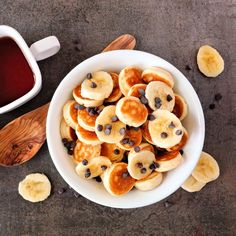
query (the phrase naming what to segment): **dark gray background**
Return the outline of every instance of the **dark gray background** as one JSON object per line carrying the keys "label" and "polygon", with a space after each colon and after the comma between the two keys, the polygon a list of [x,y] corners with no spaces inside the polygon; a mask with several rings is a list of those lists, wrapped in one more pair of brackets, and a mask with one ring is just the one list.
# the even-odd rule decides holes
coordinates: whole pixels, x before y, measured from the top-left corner
{"label": "dark gray background", "polygon": [[[35,158],[19,167],[9,168],[0,167],[0,235],[123,235],[236,235],[236,144],[235,139],[236,127],[236,75],[236,38],[236,0],[169,1],[139,0],[112,1],[98,0],[89,1],[25,0],[10,1],[6,0],[0,0],[0,24],[6,24],[15,27],[22,35],[28,44],[50,35],[56,35],[61,42],[61,50],[57,55],[47,60],[39,62],[43,78],[43,88],[37,97],[18,109],[0,117],[0,127],[20,115],[49,101],[58,85],[63,78],[72,68],[85,59],[100,52],[111,40],[123,33],[133,34],[137,39],[137,49],[149,52],[162,57],[172,63],[184,73],[197,91],[203,106],[206,122],[206,137],[204,150],[212,154],[218,161],[221,171],[220,179],[207,185],[201,192],[191,194],[180,189],[166,200],[144,208],[129,210],[118,210],[100,206],[77,195],[71,190],[59,175],[52,162],[45,144]],[[49,199],[41,203],[35,204],[24,201],[18,194],[17,190],[18,182],[31,172],[44,172],[51,180],[53,187],[53,192]],[[206,78],[198,71],[196,63],[196,54],[198,47],[206,43],[212,45],[219,50],[225,61],[225,70],[217,79]],[[209,110],[209,104],[214,102],[215,93],[221,93],[223,97],[222,101],[217,102],[214,110]],[[56,192],[64,186],[67,191],[61,195]],[[185,65],[191,65],[192,71],[185,71]]]}

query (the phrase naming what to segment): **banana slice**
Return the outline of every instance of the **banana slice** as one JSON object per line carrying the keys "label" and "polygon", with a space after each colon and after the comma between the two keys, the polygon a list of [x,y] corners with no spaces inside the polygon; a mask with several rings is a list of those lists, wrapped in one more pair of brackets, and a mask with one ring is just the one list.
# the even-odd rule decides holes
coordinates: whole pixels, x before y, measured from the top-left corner
{"label": "banana slice", "polygon": [[207,183],[203,183],[198,181],[191,175],[183,184],[181,187],[186,191],[189,192],[197,192],[201,190],[206,184]]}
{"label": "banana slice", "polygon": [[101,151],[101,146],[100,144],[94,145],[82,143],[81,141],[77,140],[76,145],[74,149],[74,151],[73,160],[77,163],[81,162],[82,160],[87,159],[87,160],[91,159],[100,155]]}
{"label": "banana slice", "polygon": [[27,175],[19,184],[18,189],[19,194],[26,200],[30,201],[31,202],[39,202],[44,200],[47,199],[50,194],[51,190],[51,184],[48,178],[44,174],[36,173],[35,173]]}
{"label": "banana slice", "polygon": [[149,121],[147,121],[142,125],[142,129],[141,127],[143,137],[147,142],[153,145],[155,145],[153,141],[152,140],[148,127]]}
{"label": "banana slice", "polygon": [[83,128],[78,124],[76,127],[76,134],[79,140],[84,143],[86,144],[90,144],[95,145],[103,143],[98,139],[98,138],[95,132],[86,130]]}
{"label": "banana slice", "polygon": [[120,162],[123,158],[124,150],[119,147],[116,144],[104,143],[101,146],[101,155],[104,156],[108,157],[109,158],[111,162]]}
{"label": "banana slice", "polygon": [[63,116],[65,120],[65,121],[71,128],[75,129],[77,125],[78,121],[77,123],[77,109],[75,108],[76,102],[73,100],[68,100],[64,106],[63,109]]}
{"label": "banana slice", "polygon": [[169,87],[173,88],[174,86],[174,79],[171,73],[164,69],[159,67],[151,67],[149,68],[144,70],[142,74],[142,78],[146,83],[150,83],[152,81],[159,81],[164,83],[168,85]]}
{"label": "banana slice", "polygon": [[119,81],[118,77],[119,78],[118,74],[111,72],[110,74],[112,78],[113,82],[113,89],[110,95],[105,101],[106,102],[116,102],[122,95],[122,93],[119,87]]}
{"label": "banana slice", "polygon": [[73,96],[77,103],[85,106],[86,107],[97,107],[103,104],[103,100],[97,100],[86,98],[84,98],[81,94],[81,85],[78,85],[73,91]]}
{"label": "banana slice", "polygon": [[175,94],[175,104],[172,112],[181,120],[182,120],[187,116],[188,110],[187,104],[183,97],[179,96],[181,95]]}
{"label": "banana slice", "polygon": [[141,73],[142,73],[140,69],[136,67],[132,66],[127,66],[129,67],[126,67],[122,70],[121,71],[119,75],[119,83],[120,89],[123,95],[126,96],[127,96],[130,89],[133,85],[143,83],[143,81],[141,77]]}
{"label": "banana slice", "polygon": [[128,93],[128,96],[134,96],[132,97],[142,98],[140,97],[145,96],[145,92],[147,85],[145,84],[136,84],[134,85],[130,88],[130,89]]}
{"label": "banana slice", "polygon": [[148,191],[153,189],[160,185],[162,181],[163,177],[163,176],[161,172],[157,172],[155,171],[145,178],[137,181],[135,183],[135,187],[140,190],[143,191]]}
{"label": "banana slice", "polygon": [[174,146],[180,142],[182,138],[184,131],[183,133],[183,128],[181,123],[179,119],[172,113],[166,110],[157,110],[152,113],[152,114],[155,119],[149,121],[148,127],[152,141],[159,147],[162,148],[169,148]]}
{"label": "banana slice", "polygon": [[102,178],[105,189],[112,195],[115,196],[119,196],[123,195],[127,193],[134,187],[135,181],[129,174],[127,170],[127,164],[122,162],[118,163],[115,163],[103,173]]}
{"label": "banana slice", "polygon": [[186,144],[188,140],[188,134],[187,130],[183,127],[183,133],[184,131],[182,138],[180,142],[174,146],[170,148],[165,149],[168,151],[178,151],[182,149],[183,149],[183,148]]}
{"label": "banana slice", "polygon": [[220,173],[219,167],[217,162],[216,161],[212,156],[205,152],[202,152],[199,160],[197,165],[194,170],[193,169],[192,175],[196,180],[202,183],[207,183],[212,181],[218,178]]}
{"label": "banana slice", "polygon": [[223,72],[224,68],[224,61],[223,59],[217,50],[212,47],[208,45],[205,45],[200,47],[197,55],[197,62],[199,70],[206,76],[209,77],[216,77]]}
{"label": "banana slice", "polygon": [[152,171],[156,168],[155,161],[155,156],[152,152],[146,150],[138,152],[135,154],[128,155],[128,171],[132,178],[133,177],[135,179],[142,179],[146,177],[151,174]]}
{"label": "banana slice", "polygon": [[76,166],[76,173],[81,177],[86,179],[90,179],[98,176],[102,174],[105,170],[111,166],[111,162],[109,159],[109,158],[102,156],[97,156],[99,157],[95,157],[89,160],[85,159]]}
{"label": "banana slice", "polygon": [[124,137],[126,125],[119,120],[118,119],[115,113],[116,109],[116,106],[112,105],[111,105],[104,108],[97,118],[95,124],[95,131],[100,141],[110,143],[117,143]]}
{"label": "banana slice", "polygon": [[68,141],[77,140],[77,137],[75,133],[75,130],[69,126],[67,124],[64,119],[64,118],[61,119],[60,130],[61,137],[62,139],[66,138]]}
{"label": "banana slice", "polygon": [[146,88],[146,98],[148,99],[148,103],[151,109],[156,110],[158,109],[167,110],[171,112],[173,110],[175,103],[175,97],[172,89],[164,83],[162,82],[157,81],[153,81],[148,84]]}
{"label": "banana slice", "polygon": [[142,133],[140,129],[139,128],[127,127],[124,138],[118,143],[116,144],[122,149],[127,150],[131,150],[133,147],[138,146],[139,146],[142,141]]}
{"label": "banana slice", "polygon": [[141,143],[140,145],[136,146],[130,150],[129,155],[132,155],[137,153],[138,152],[146,150],[151,152],[154,153],[154,148],[151,144],[147,143]]}
{"label": "banana slice", "polygon": [[103,71],[100,71],[92,73],[92,78],[90,79],[86,79],[82,82],[81,87],[81,95],[86,98],[97,100],[104,100],[104,99],[109,97],[113,89],[113,81],[111,75],[108,73]]}
{"label": "banana slice", "polygon": [[156,171],[161,172],[165,172],[174,169],[178,166],[183,162],[183,158],[181,154],[177,151],[173,151],[171,152],[167,152],[163,154],[160,156],[156,156],[156,161],[160,167],[156,168]]}
{"label": "banana slice", "polygon": [[116,114],[121,121],[126,124],[130,126],[138,127],[143,124],[144,124],[147,119],[148,113],[148,111],[146,107],[142,104],[138,98],[130,96],[131,97],[125,97],[119,100],[116,106]]}

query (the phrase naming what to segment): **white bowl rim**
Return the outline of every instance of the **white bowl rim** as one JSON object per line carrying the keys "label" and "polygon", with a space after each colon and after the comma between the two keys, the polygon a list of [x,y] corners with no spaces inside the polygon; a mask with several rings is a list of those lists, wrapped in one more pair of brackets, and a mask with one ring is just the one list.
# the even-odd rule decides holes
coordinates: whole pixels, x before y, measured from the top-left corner
{"label": "white bowl rim", "polygon": [[[98,54],[91,57],[82,62],[72,69],[64,78],[60,83],[55,92],[52,98],[49,108],[47,118],[46,128],[47,142],[50,155],[55,166],[58,171],[64,180],[76,191],[81,195],[89,200],[101,205],[109,207],[126,209],[131,208],[135,208],[142,207],[153,204],[160,201],[169,196],[177,190],[184,182],[190,175],[197,163],[201,153],[203,147],[205,135],[205,123],[204,116],[201,104],[199,99],[194,89],[191,84],[185,76],[174,66],[170,63],[160,57],[153,54],[141,51],[135,50],[115,50]],[[168,64],[168,66],[175,70],[181,76],[185,83],[191,91],[192,95],[195,100],[195,104],[197,107],[197,115],[199,124],[201,131],[199,135],[199,144],[194,153],[198,158],[194,159],[191,164],[188,170],[183,174],[182,178],[175,183],[175,185],[169,187],[165,193],[158,197],[148,201],[140,201],[138,204],[134,205],[129,202],[126,204],[112,204],[109,202],[98,201],[95,197],[88,196],[85,192],[78,189],[76,183],[72,181],[67,175],[65,170],[56,157],[54,152],[53,141],[54,137],[50,131],[50,125],[53,121],[53,114],[56,107],[57,102],[55,99],[59,94],[61,90],[64,86],[66,80],[70,79],[71,75],[81,68],[85,67],[89,64],[91,60],[95,60],[101,57],[106,56],[115,56],[119,54],[126,54],[128,53],[134,54],[136,56],[141,56],[141,54],[148,56],[155,57],[156,59]]]}

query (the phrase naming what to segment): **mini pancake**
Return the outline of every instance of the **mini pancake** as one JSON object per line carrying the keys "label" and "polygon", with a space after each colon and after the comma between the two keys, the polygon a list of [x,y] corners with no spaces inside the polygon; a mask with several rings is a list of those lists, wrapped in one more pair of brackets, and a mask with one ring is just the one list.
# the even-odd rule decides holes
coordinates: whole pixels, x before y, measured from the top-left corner
{"label": "mini pancake", "polygon": [[112,92],[108,98],[104,100],[106,101],[104,102],[114,102],[118,100],[122,95],[122,92],[120,91],[119,82],[119,78],[118,74],[111,72],[110,74],[112,78],[113,82],[113,88]]}
{"label": "mini pancake", "polygon": [[132,127],[133,128],[126,129],[125,135],[123,139],[116,145],[125,150],[131,150],[133,147],[138,146],[139,146],[142,141],[142,134],[141,129],[138,129],[138,130]]}
{"label": "mini pancake", "polygon": [[101,148],[101,155],[104,156],[105,156],[109,158],[111,162],[118,162],[122,160],[123,158],[124,150],[117,146],[116,144],[102,143]]}
{"label": "mini pancake", "polygon": [[143,83],[143,81],[141,77],[141,73],[142,73],[140,69],[136,67],[132,66],[127,66],[129,67],[126,67],[122,70],[121,71],[119,75],[119,85],[120,89],[124,96],[127,96],[130,89],[133,85]]}
{"label": "mini pancake", "polygon": [[178,151],[182,149],[183,149],[183,148],[186,144],[188,140],[188,134],[187,130],[183,127],[183,133],[184,131],[181,141],[179,143],[172,147],[167,149],[169,151]]}
{"label": "mini pancake", "polygon": [[100,144],[96,145],[92,145],[83,143],[79,140],[77,140],[76,145],[74,149],[74,151],[73,160],[78,163],[85,159],[89,160],[90,159],[99,156],[101,151],[101,146]]}
{"label": "mini pancake", "polygon": [[187,109],[187,104],[183,97],[179,96],[181,95],[175,94],[175,104],[172,112],[181,120],[182,120],[186,117],[188,108]]}
{"label": "mini pancake", "polygon": [[174,86],[174,79],[171,73],[164,69],[159,67],[151,67],[149,68],[144,70],[142,74],[142,79],[147,83],[151,82],[152,81],[159,81],[163,82],[169,86],[169,87],[173,88]]}
{"label": "mini pancake", "polygon": [[90,144],[95,145],[103,143],[98,139],[98,138],[95,132],[91,131],[89,131],[83,128],[78,124],[76,127],[76,134],[79,140],[84,143],[86,144]]}
{"label": "mini pancake", "polygon": [[142,129],[141,127],[143,138],[149,143],[155,145],[152,140],[148,127],[148,125],[149,121],[147,121],[142,125]]}
{"label": "mini pancake", "polygon": [[82,97],[81,92],[81,85],[78,85],[73,91],[73,96],[77,103],[78,103],[85,106],[86,107],[96,107],[102,105],[103,101],[104,100],[95,100],[87,98]]}
{"label": "mini pancake", "polygon": [[71,128],[75,129],[78,122],[77,121],[77,109],[75,109],[76,102],[73,100],[68,100],[64,106],[63,107],[63,116],[65,120],[65,121]]}
{"label": "mini pancake", "polygon": [[127,165],[128,164],[120,162],[122,163],[116,163],[112,164],[112,166],[105,171],[102,177],[104,186],[109,193],[114,196],[120,196],[128,192],[134,187],[135,181],[128,173],[127,169]]}
{"label": "mini pancake", "polygon": [[65,118],[62,118],[60,126],[60,132],[62,140],[64,138],[65,138],[69,141],[75,140],[73,141],[77,140],[77,137],[75,133],[75,130],[69,126],[67,124],[64,119]]}
{"label": "mini pancake", "polygon": [[154,148],[151,144],[147,143],[141,143],[141,144],[131,149],[129,153],[129,156],[134,154],[138,152],[146,150],[151,152],[154,153],[155,153]]}
{"label": "mini pancake", "polygon": [[128,93],[128,96],[131,96],[139,98],[145,95],[145,91],[147,86],[146,84],[136,84],[134,85],[130,88],[130,89]]}
{"label": "mini pancake", "polygon": [[157,162],[159,166],[156,170],[156,171],[161,172],[165,172],[174,169],[183,162],[183,158],[179,151],[173,151],[171,152],[163,152],[162,155],[156,155],[156,162]]}
{"label": "mini pancake", "polygon": [[142,104],[138,98],[130,96],[131,97],[125,97],[119,100],[116,106],[116,114],[121,121],[126,124],[130,126],[138,127],[145,123],[146,119],[147,121],[148,112],[147,108]]}

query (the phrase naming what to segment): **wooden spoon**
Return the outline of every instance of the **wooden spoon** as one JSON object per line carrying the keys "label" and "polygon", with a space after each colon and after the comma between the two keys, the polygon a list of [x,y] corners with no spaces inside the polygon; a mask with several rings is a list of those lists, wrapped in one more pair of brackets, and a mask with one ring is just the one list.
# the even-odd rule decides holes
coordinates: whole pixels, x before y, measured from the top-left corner
{"label": "wooden spoon", "polygon": [[[49,103],[48,103],[30,112],[23,115],[12,121],[0,130],[0,165],[5,166],[12,166],[21,164],[27,161],[33,157],[39,150],[45,141],[46,137],[46,120]],[[128,34],[126,34],[119,37],[110,43],[102,52],[121,49],[132,49],[136,46],[136,41],[134,37]]]}

